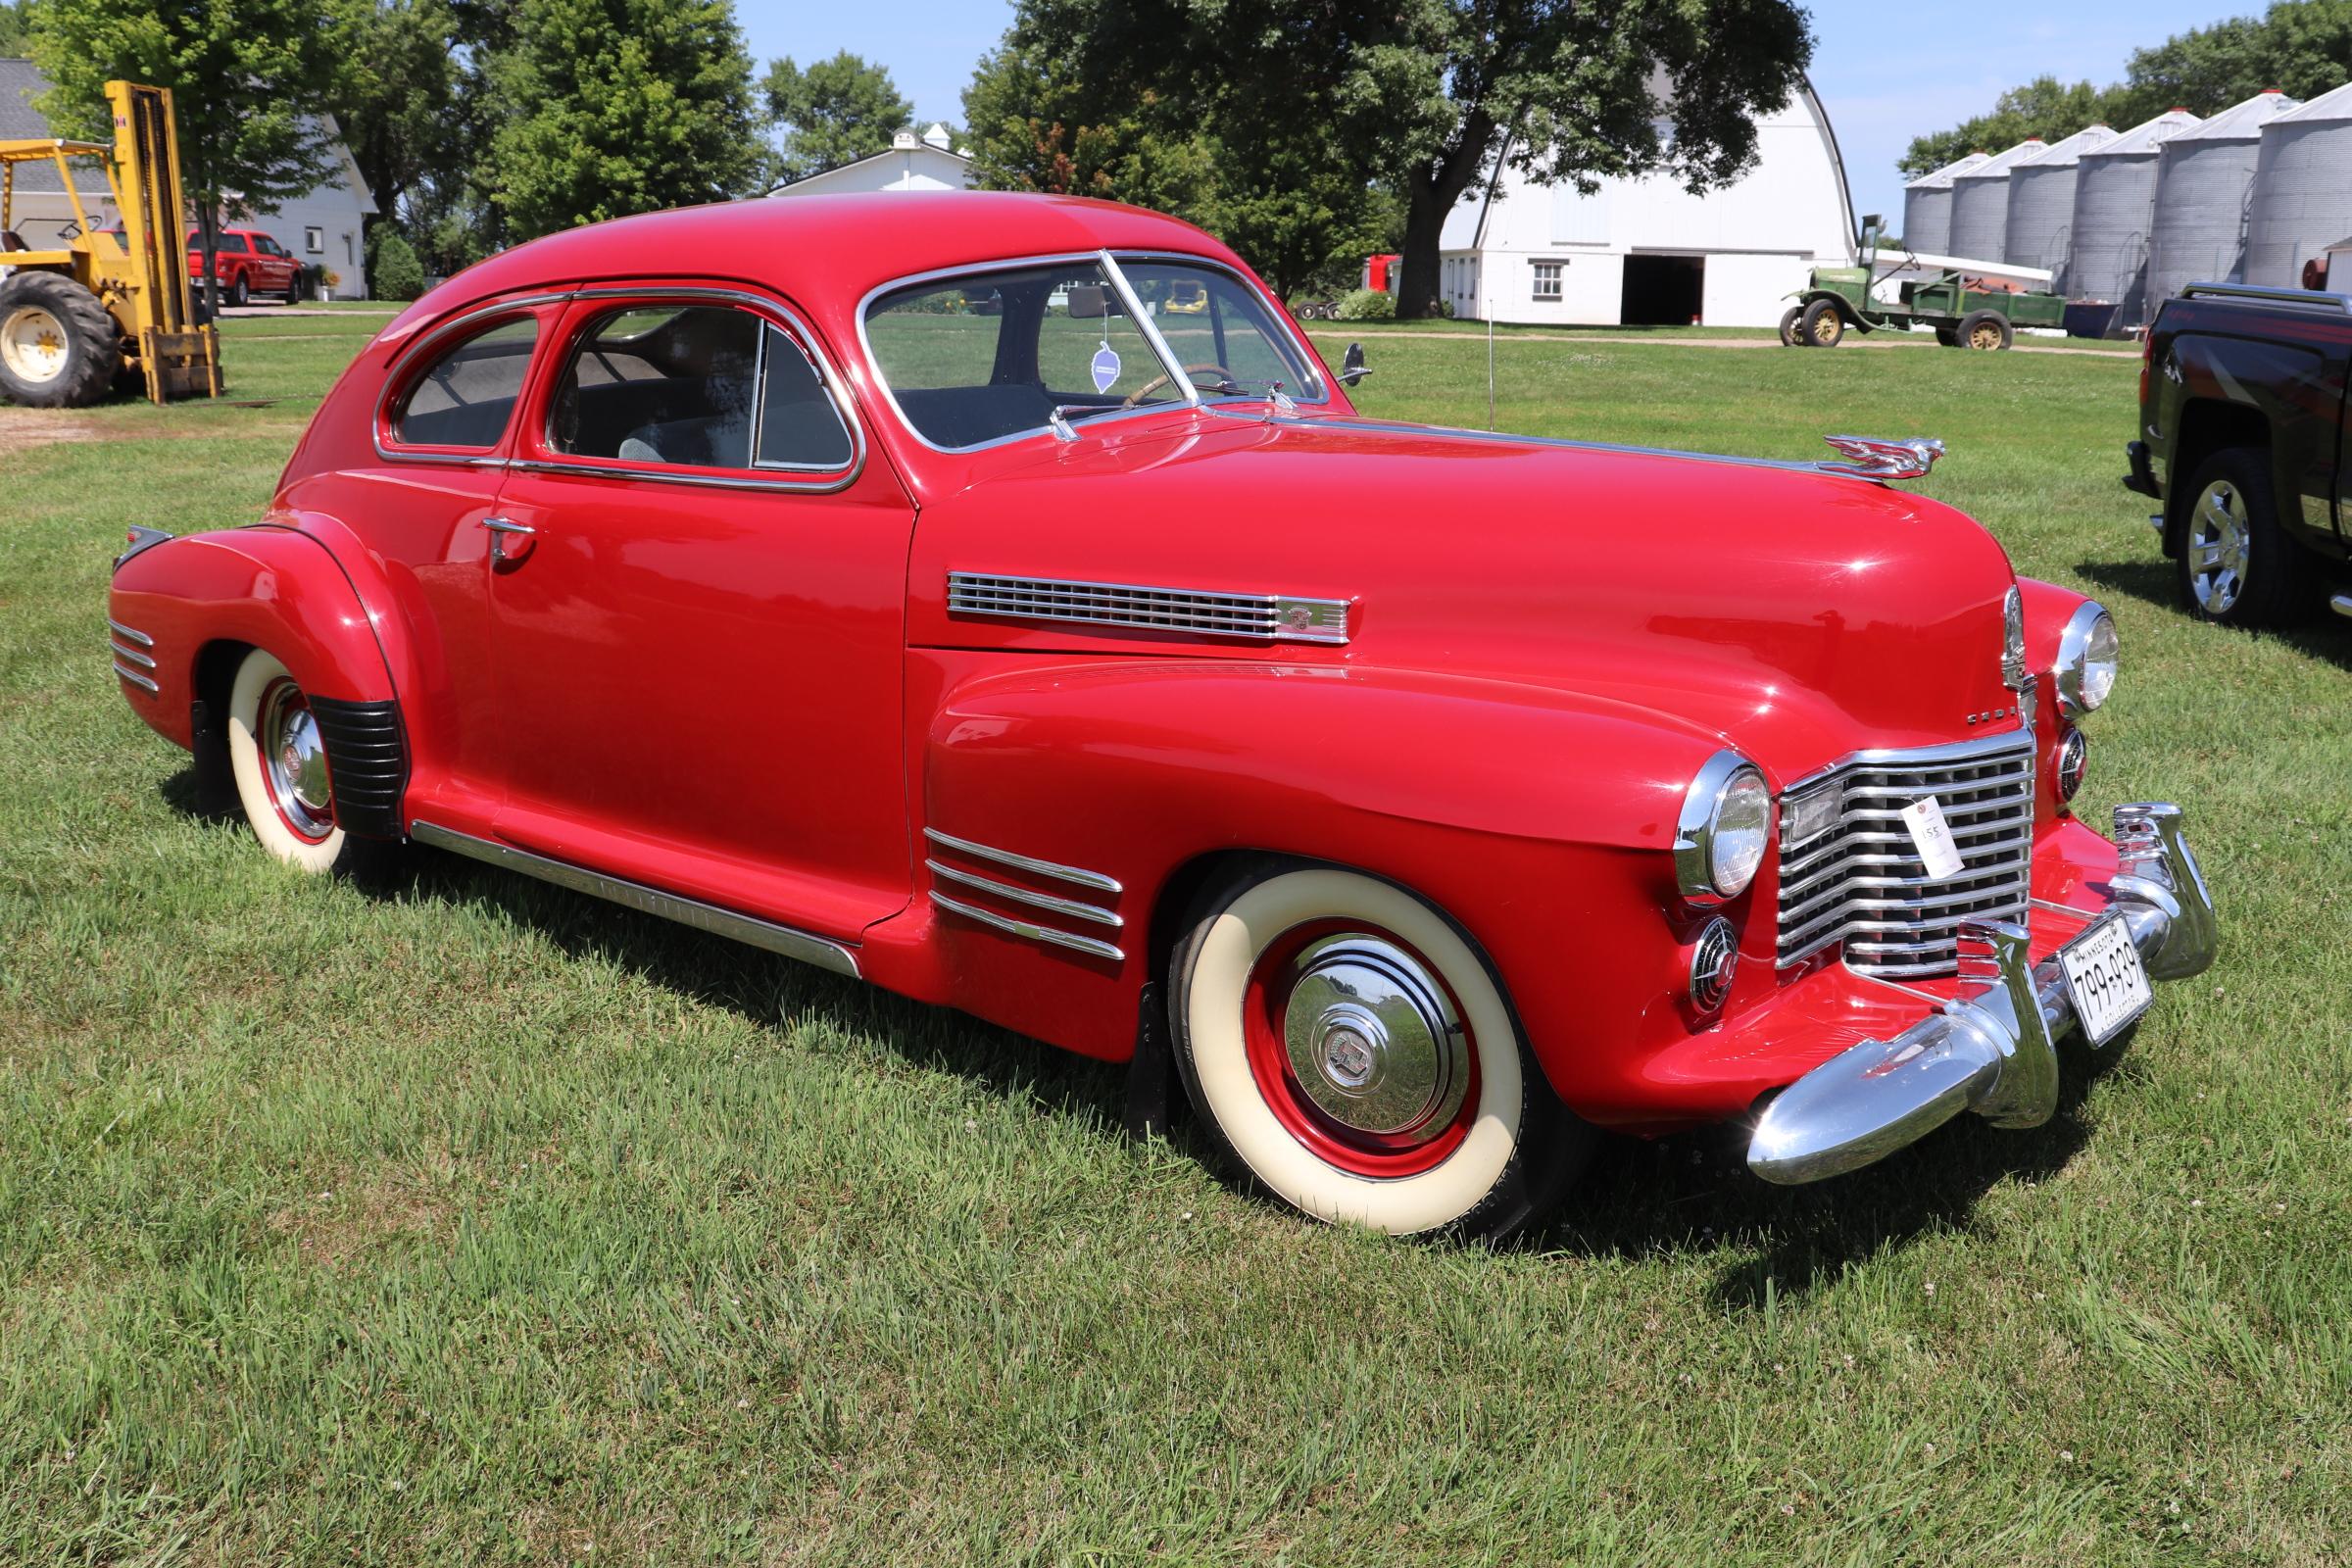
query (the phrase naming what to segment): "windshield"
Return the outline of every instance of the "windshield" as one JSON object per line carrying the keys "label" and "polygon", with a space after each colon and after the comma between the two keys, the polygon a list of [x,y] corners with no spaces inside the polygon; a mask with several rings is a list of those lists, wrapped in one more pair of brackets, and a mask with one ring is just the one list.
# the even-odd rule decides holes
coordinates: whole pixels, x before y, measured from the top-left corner
{"label": "windshield", "polygon": [[1262,399],[1276,382],[1296,401],[1322,401],[1326,395],[1321,381],[1258,292],[1218,268],[1162,259],[1120,258],[1119,267],[1166,342],[1205,400],[1237,396]]}
{"label": "windshield", "polygon": [[1046,429],[1057,408],[1070,420],[1125,410],[1185,401],[1173,368],[1162,364],[1099,263],[1080,261],[960,275],[894,290],[873,301],[863,322],[869,352],[900,413],[924,440],[946,450],[963,450]]}

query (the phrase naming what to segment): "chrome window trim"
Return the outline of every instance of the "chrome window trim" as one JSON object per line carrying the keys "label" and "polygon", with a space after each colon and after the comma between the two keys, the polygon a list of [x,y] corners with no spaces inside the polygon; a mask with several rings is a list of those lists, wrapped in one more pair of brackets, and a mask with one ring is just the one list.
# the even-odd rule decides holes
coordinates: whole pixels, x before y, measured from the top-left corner
{"label": "chrome window trim", "polygon": [[1329,407],[1331,388],[1319,357],[1283,305],[1270,291],[1253,287],[1250,279],[1227,265],[1208,258],[1176,251],[1125,250],[1111,253],[1115,256],[1142,262],[1163,261],[1215,270],[1233,279],[1247,292],[1254,293],[1274,306],[1273,318],[1317,385],[1317,395],[1310,397],[1285,391],[1294,403],[1315,407]]}
{"label": "chrome window trim", "polygon": [[950,866],[935,858],[925,858],[925,866],[933,875],[1008,901],[1115,928],[1123,928],[1124,920],[1121,915],[1094,905],[1036,892]]}
{"label": "chrome window trim", "polygon": [[[396,355],[385,374],[384,384],[370,416],[371,442],[379,459],[393,462],[427,463],[491,467],[505,466],[506,460],[495,455],[497,446],[507,440],[514,427],[512,414],[497,442],[486,448],[426,448],[385,444],[384,435],[393,428],[393,402],[419,357],[449,339],[470,323],[486,317],[533,312],[542,306],[564,303],[572,297],[569,291],[556,291],[508,299],[475,306],[431,327]],[[523,391],[529,390],[530,368],[526,366]],[[534,364],[543,337],[533,343]]]}
{"label": "chrome window trim", "polygon": [[[533,455],[507,460],[511,467],[524,471],[605,475],[623,479],[687,484],[725,489],[778,490],[827,495],[848,488],[861,475],[868,455],[864,428],[847,389],[805,319],[787,305],[751,291],[703,286],[610,285],[576,290],[569,297],[572,301],[626,300],[653,303],[675,300],[723,303],[777,325],[808,357],[851,442],[852,456],[847,466],[762,465],[757,462],[758,422],[764,401],[764,330],[756,355],[752,468],[711,471],[667,466],[620,466],[617,460],[586,459],[560,453],[554,440],[552,404],[544,413]],[[599,313],[566,339],[564,374],[577,358],[577,347],[593,324],[608,313]],[[809,479],[787,478],[781,475],[804,472],[815,476]]]}
{"label": "chrome window trim", "polygon": [[1122,883],[1102,873],[1022,855],[950,835],[935,828],[925,827],[924,836],[940,847],[1112,895],[1123,892]]}
{"label": "chrome window trim", "polygon": [[781,924],[448,828],[420,818],[411,824],[410,835],[414,840],[768,951],[852,978],[860,978],[856,952],[844,944]]}
{"label": "chrome window trim", "polygon": [[1184,370],[1183,364],[1159,330],[1154,316],[1147,310],[1111,252],[1105,249],[1100,252],[1100,263],[1117,290],[1129,315],[1160,361],[1172,386],[1181,392],[1186,407],[1197,410],[1202,402],[1198,388]]}
{"label": "chrome window trim", "polygon": [[1024,939],[1066,948],[1093,956],[1123,963],[1124,954],[1118,947],[1095,938],[1069,933],[1002,915],[959,901],[933,889],[929,894],[930,902],[944,910]]}
{"label": "chrome window trim", "polygon": [[[945,446],[928,439],[901,406],[873,349],[867,325],[871,307],[880,296],[930,282],[993,272],[1083,263],[1101,265],[1109,253],[1102,250],[1005,258],[926,270],[891,279],[865,292],[856,307],[856,326],[859,347],[876,387],[900,427],[920,446],[943,455],[968,455],[1052,434],[1048,422],[966,446]],[[1090,426],[1122,419],[1168,413],[1173,405],[1153,404],[1130,410],[1108,409],[1103,414],[1090,415],[1084,423]],[[1134,310],[1132,295],[1114,278],[1129,309]],[[1180,367],[1163,364],[1177,381],[1184,381]],[[1162,354],[1162,346],[1153,344],[1153,353]]]}

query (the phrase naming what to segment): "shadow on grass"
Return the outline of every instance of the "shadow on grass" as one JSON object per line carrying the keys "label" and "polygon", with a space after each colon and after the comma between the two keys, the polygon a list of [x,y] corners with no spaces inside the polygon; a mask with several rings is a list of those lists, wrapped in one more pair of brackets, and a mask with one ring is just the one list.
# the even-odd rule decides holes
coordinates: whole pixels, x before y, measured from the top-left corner
{"label": "shadow on grass", "polygon": [[[2079,563],[2076,568],[2085,579],[2113,592],[2131,595],[2186,619],[2186,612],[2181,609],[2176,564],[2160,556],[2153,560]],[[2244,633],[2214,625],[2202,629],[2214,636],[2258,636],[2275,639],[2306,657],[2352,672],[2352,621],[2320,609],[2303,624],[2279,630]]]}
{"label": "shadow on grass", "polygon": [[[1653,1141],[1607,1137],[1587,1175],[1569,1190],[1556,1215],[1509,1245],[1511,1250],[1591,1257],[1722,1257],[1714,1298],[1728,1311],[1765,1310],[1768,1299],[1793,1299],[1916,1236],[1966,1227],[1982,1195],[2005,1180],[2036,1181],[2061,1170],[2087,1140],[2079,1112],[2092,1072],[2083,1052],[2067,1049],[2060,1105],[2049,1123],[2029,1131],[2001,1130],[1966,1113],[1917,1146],[1853,1176],[1799,1188],[1774,1188],[1744,1169],[1745,1126],[1731,1123]],[[491,911],[542,936],[574,960],[603,960],[689,999],[777,1031],[809,1024],[878,1042],[902,1060],[1051,1114],[1077,1118],[1106,1138],[1123,1139],[1127,1068],[1059,1050],[946,1007],[927,1004],[645,913],[427,847],[414,845],[350,876],[353,888],[382,902],[437,904]],[[1219,1162],[1179,1096],[1171,1146],[1215,1169]],[[162,796],[176,811],[202,818],[193,769],[183,768],[163,782]],[[2099,1069],[2132,1072],[2129,1051],[2101,1058]]]}

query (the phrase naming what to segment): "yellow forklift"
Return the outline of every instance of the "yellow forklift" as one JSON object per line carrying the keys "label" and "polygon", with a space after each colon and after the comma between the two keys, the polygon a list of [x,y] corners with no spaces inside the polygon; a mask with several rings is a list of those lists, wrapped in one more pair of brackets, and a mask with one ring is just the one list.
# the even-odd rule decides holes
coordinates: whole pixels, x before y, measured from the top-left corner
{"label": "yellow forklift", "polygon": [[[116,131],[113,145],[64,140],[0,140],[0,397],[29,407],[78,407],[96,402],[118,385],[139,384],[154,403],[184,394],[220,395],[217,331],[194,322],[188,270],[187,234],[171,91],[113,80],[105,86]],[[20,165],[48,161],[57,169],[74,218],[63,248],[33,249],[14,230],[15,173]],[[122,224],[121,237],[94,223],[74,185],[70,160],[87,158],[102,164]]]}

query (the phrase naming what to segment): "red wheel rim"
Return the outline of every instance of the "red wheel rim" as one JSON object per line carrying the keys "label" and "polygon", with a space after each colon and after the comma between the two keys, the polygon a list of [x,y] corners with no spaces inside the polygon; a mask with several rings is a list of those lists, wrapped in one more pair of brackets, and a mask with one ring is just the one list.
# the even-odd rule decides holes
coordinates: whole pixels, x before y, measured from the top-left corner
{"label": "red wheel rim", "polygon": [[[1332,919],[1306,923],[1283,933],[1255,959],[1243,998],[1245,1043],[1249,1063],[1261,1099],[1292,1137],[1326,1163],[1349,1174],[1372,1179],[1396,1179],[1420,1174],[1440,1165],[1459,1149],[1477,1115],[1480,1088],[1477,1044],[1460,1002],[1438,969],[1406,942],[1382,928],[1360,920]],[[1291,1004],[1307,971],[1301,965],[1310,951],[1336,937],[1363,937],[1405,956],[1451,1010],[1460,1056],[1458,1104],[1449,1094],[1427,1119],[1395,1131],[1375,1131],[1341,1120],[1324,1106],[1301,1079],[1289,1035]]]}
{"label": "red wheel rim", "polygon": [[314,845],[325,842],[334,832],[331,780],[316,718],[305,695],[290,679],[281,676],[270,681],[257,704],[253,732],[265,791],[279,821],[300,840]]}

